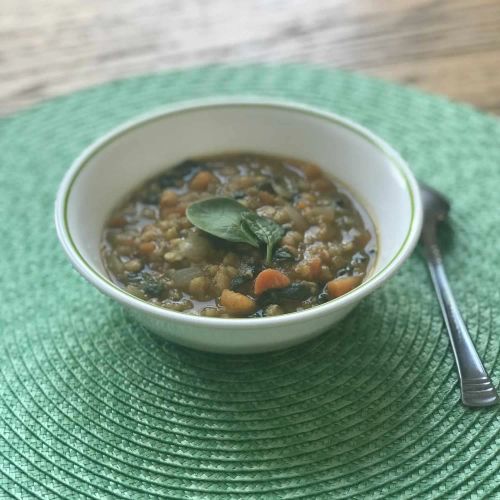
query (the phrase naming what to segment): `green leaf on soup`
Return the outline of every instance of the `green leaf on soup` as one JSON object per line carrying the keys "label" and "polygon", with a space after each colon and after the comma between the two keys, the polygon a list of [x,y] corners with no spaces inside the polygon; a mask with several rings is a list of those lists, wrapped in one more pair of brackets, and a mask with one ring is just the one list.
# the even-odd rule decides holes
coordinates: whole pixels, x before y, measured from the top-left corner
{"label": "green leaf on soup", "polygon": [[188,220],[195,226],[204,231],[227,241],[245,243],[255,247],[259,247],[259,239],[249,230],[241,224],[243,213],[252,212],[235,200],[231,198],[221,197],[215,197],[193,203],[187,207],[186,214]]}
{"label": "green leaf on soup", "polygon": [[266,262],[270,265],[272,258],[272,253],[275,246],[281,239],[285,232],[284,228],[271,219],[260,216],[257,213],[249,211],[242,214],[242,226],[248,228],[260,241],[266,245]]}
{"label": "green leaf on soup", "polygon": [[189,221],[195,226],[204,231],[227,241],[246,243],[256,247],[261,243],[266,245],[266,263],[271,263],[273,250],[276,244],[281,239],[285,232],[284,228],[272,220],[261,216],[245,207],[234,199],[223,197],[216,197],[193,203],[187,208],[186,215]]}

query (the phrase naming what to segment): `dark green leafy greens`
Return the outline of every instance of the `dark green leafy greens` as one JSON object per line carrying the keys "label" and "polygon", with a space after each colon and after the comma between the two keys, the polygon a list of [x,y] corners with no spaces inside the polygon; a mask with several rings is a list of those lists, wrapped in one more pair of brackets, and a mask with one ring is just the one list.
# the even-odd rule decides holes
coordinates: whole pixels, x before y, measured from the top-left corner
{"label": "dark green leafy greens", "polygon": [[246,243],[256,247],[261,243],[266,245],[266,263],[271,263],[273,250],[276,244],[281,239],[285,232],[284,228],[272,220],[258,215],[256,212],[248,209],[232,198],[216,197],[193,203],[187,208],[186,215],[190,222],[203,231],[228,241]]}
{"label": "dark green leafy greens", "polygon": [[240,273],[232,279],[230,285],[230,289],[234,291],[239,291],[243,287],[249,284],[260,271],[262,266],[254,263],[248,263],[240,268]]}
{"label": "dark green leafy greens", "polygon": [[259,299],[259,304],[263,306],[274,303],[279,304],[285,301],[304,301],[317,293],[317,287],[315,283],[301,281],[303,282],[295,282],[284,288],[278,289],[271,289],[265,292]]}
{"label": "dark green leafy greens", "polygon": [[281,239],[285,232],[284,228],[272,220],[261,216],[254,212],[249,211],[242,214],[242,225],[254,234],[260,241],[266,245],[266,262],[270,263],[272,259],[272,254],[274,247]]}
{"label": "dark green leafy greens", "polygon": [[247,227],[242,225],[242,215],[249,210],[234,199],[222,197],[216,197],[193,203],[187,208],[186,215],[190,222],[197,227],[208,233],[228,241],[246,243],[255,247],[259,247],[259,240]]}
{"label": "dark green leafy greens", "polygon": [[282,261],[295,260],[295,256],[286,248],[284,247],[280,247],[279,249],[278,247],[274,253],[273,258],[276,261]]}
{"label": "dark green leafy greens", "polygon": [[129,273],[127,277],[128,283],[137,285],[143,289],[146,294],[152,297],[159,297],[163,292],[165,288],[163,283],[158,280],[158,278],[147,273]]}
{"label": "dark green leafy greens", "polygon": [[233,278],[232,279],[230,283],[230,289],[234,291],[239,291],[243,286],[248,284],[251,281],[252,277],[247,276],[243,275],[238,275]]}

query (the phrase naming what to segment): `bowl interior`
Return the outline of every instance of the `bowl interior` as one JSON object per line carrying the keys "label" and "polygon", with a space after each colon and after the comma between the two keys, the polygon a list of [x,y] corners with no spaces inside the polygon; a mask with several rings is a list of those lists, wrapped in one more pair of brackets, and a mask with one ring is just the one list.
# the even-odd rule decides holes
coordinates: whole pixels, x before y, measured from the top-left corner
{"label": "bowl interior", "polygon": [[168,112],[139,121],[112,134],[82,155],[69,177],[65,198],[62,205],[67,233],[83,259],[101,276],[107,280],[99,249],[102,229],[109,214],[121,199],[146,179],[189,157],[243,151],[290,157],[316,163],[334,177],[346,185],[371,216],[377,229],[378,255],[371,279],[377,272],[386,267],[401,250],[408,238],[415,214],[413,196],[406,168],[396,154],[368,132],[345,120],[306,109],[290,107],[284,105],[235,103],[194,107]]}

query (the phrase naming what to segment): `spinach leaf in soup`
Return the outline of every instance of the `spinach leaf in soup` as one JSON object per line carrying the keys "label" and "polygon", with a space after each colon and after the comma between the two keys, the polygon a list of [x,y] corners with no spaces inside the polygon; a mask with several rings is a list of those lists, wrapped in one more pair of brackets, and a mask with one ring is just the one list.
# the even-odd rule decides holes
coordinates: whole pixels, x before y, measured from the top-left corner
{"label": "spinach leaf in soup", "polygon": [[227,241],[247,243],[257,248],[260,243],[266,245],[266,263],[270,264],[272,260],[272,253],[275,246],[280,240],[285,232],[284,228],[272,220],[261,216],[255,212],[248,209],[232,198],[216,197],[193,203],[187,208],[186,215],[192,224],[204,231]]}
{"label": "spinach leaf in soup", "polygon": [[298,281],[284,288],[267,290],[259,299],[260,304],[263,306],[271,304],[281,304],[286,301],[303,301],[308,299],[317,293],[317,286],[311,282]]}
{"label": "spinach leaf in soup", "polygon": [[260,241],[266,245],[266,263],[270,264],[272,260],[272,255],[274,247],[281,239],[285,232],[284,228],[271,219],[260,216],[257,213],[249,211],[242,214],[242,225],[254,234]]}
{"label": "spinach leaf in soup", "polygon": [[247,227],[243,227],[241,223],[243,213],[250,211],[234,199],[223,197],[215,197],[190,204],[186,211],[186,215],[189,221],[195,226],[204,231],[227,241],[245,243],[255,247],[259,247],[259,240]]}

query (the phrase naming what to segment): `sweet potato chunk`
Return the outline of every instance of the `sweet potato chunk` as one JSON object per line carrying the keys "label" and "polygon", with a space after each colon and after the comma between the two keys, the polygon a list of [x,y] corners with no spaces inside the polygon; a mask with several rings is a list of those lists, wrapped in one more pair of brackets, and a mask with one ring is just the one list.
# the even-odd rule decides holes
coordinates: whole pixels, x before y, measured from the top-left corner
{"label": "sweet potato chunk", "polygon": [[335,298],[339,297],[347,293],[353,289],[360,284],[362,280],[362,276],[346,276],[332,280],[327,283],[327,290],[330,297]]}
{"label": "sweet potato chunk", "polygon": [[245,316],[250,314],[254,312],[256,307],[255,301],[249,297],[245,295],[240,293],[234,292],[228,289],[223,289],[220,299],[220,303],[226,310],[230,314],[237,316]]}

